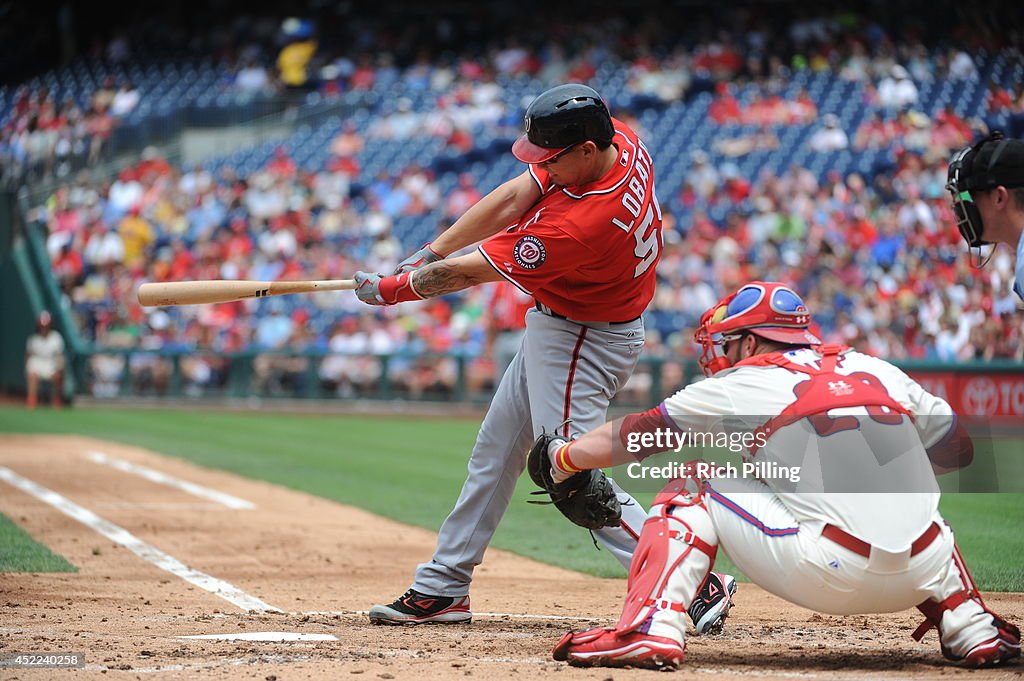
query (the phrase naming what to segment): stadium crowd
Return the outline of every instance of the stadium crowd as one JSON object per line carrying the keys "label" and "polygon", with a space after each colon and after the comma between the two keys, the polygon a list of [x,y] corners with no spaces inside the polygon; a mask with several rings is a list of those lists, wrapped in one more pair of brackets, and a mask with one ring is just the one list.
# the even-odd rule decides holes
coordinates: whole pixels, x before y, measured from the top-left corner
{"label": "stadium crowd", "polygon": [[[689,332],[701,312],[745,279],[777,279],[792,283],[810,303],[827,341],[840,341],[891,359],[919,358],[943,361],[1022,359],[1024,316],[1013,301],[1011,260],[1000,250],[984,271],[970,269],[944,192],[947,156],[984,128],[986,114],[1009,113],[1012,121],[1024,120],[1024,93],[991,83],[981,116],[967,119],[949,107],[930,116],[916,106],[915,81],[978,78],[968,41],[959,49],[890,35],[877,24],[816,17],[793,20],[779,36],[754,29],[740,11],[734,31],[678,48],[655,22],[642,25],[636,44],[602,39],[615,34],[615,22],[593,23],[586,43],[565,50],[555,37],[540,50],[514,36],[495,49],[440,59],[426,52],[402,58],[324,54],[311,84],[327,95],[372,87],[383,70],[395,70],[404,83],[431,93],[437,106],[418,113],[400,99],[365,129],[347,124],[332,142],[330,160],[315,171],[300,168],[282,147],[263,168],[243,177],[235,169],[174,168],[152,150],[110,182],[83,174],[55,191],[34,216],[47,227],[47,245],[55,272],[87,338],[100,346],[215,351],[329,351],[343,354],[322,361],[313,380],[344,395],[369,389],[381,379],[381,363],[358,354],[409,353],[388,368],[411,395],[454,386],[455,365],[414,358],[416,354],[457,352],[470,358],[469,381],[485,389],[493,374],[487,340],[488,290],[373,311],[344,293],[145,312],[134,300],[141,281],[201,279],[326,279],[347,277],[357,269],[389,272],[412,246],[393,230],[396,219],[412,216],[447,224],[481,196],[472,173],[461,173],[456,189],[444,197],[432,169],[417,165],[367,178],[360,167],[360,151],[374,140],[436,135],[461,153],[473,149],[472,129],[507,130],[518,125],[518,111],[499,83],[525,74],[551,81],[588,80],[602,63],[622,68],[631,110],[613,110],[644,134],[636,113],[686,100],[697,91],[714,94],[709,116],[724,128],[734,123],[762,126],[757,133],[715,139],[715,159],[700,150],[687,159],[686,179],[666,205],[665,242],[656,297],[648,313],[648,355],[674,360],[693,355]],[[745,178],[731,159],[778,144],[777,125],[820,125],[807,143],[813,152],[847,148],[888,150],[891,163],[872,174],[815,174],[802,167]],[[781,83],[801,68],[864,84],[864,103],[872,115],[857,130],[835,130],[839,122],[804,93],[781,98]],[[268,354],[255,363],[257,379],[275,391],[302,387],[311,379],[305,364]],[[217,384],[227,361],[197,352],[185,359],[183,371],[196,386]],[[133,354],[133,372],[160,386],[168,380],[167,364],[154,357]],[[122,367],[119,358],[99,356],[93,368],[100,391],[111,390]],[[735,96],[736,83],[754,84],[759,92],[741,103]]]}

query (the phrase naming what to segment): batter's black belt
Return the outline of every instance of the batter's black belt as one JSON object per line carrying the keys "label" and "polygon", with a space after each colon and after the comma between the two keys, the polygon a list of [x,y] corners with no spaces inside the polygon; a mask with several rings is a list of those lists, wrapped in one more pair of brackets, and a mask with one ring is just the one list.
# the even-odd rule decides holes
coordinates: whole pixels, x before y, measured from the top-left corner
{"label": "batter's black belt", "polygon": [[[586,322],[569,318],[555,312],[549,307],[535,300],[535,308],[539,311],[549,316],[556,318],[585,324]],[[630,324],[640,319],[642,315],[639,315],[631,319],[623,321],[600,322],[593,320],[588,320],[594,323],[600,323],[612,325],[621,325]]]}

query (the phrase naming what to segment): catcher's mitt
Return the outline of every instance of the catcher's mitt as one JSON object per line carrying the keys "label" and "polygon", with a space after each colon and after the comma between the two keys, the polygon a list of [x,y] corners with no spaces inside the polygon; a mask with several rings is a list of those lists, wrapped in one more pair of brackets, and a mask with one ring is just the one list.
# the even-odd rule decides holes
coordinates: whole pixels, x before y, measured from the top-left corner
{"label": "catcher's mitt", "polygon": [[576,525],[592,530],[619,525],[621,514],[620,503],[609,481],[602,470],[595,469],[579,472],[560,483],[555,483],[551,475],[551,463],[547,452],[552,441],[565,439],[544,431],[535,442],[528,456],[527,467],[530,477],[541,489],[532,494],[548,494],[550,502],[533,501],[529,503],[553,503],[563,515]]}

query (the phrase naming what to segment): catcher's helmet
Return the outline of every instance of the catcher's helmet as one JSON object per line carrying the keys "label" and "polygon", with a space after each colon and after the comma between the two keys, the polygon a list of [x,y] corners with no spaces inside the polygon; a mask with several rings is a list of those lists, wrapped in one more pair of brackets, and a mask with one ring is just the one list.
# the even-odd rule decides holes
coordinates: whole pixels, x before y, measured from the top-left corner
{"label": "catcher's helmet", "polygon": [[705,374],[710,376],[730,366],[730,362],[721,351],[725,341],[738,340],[744,332],[751,333],[769,340],[795,345],[818,345],[822,342],[812,330],[811,314],[804,302],[793,290],[778,282],[754,281],[744,286],[709,309],[703,314],[693,340],[702,346],[701,367]]}
{"label": "catcher's helmet", "polygon": [[534,99],[527,109],[525,116],[525,134],[518,138],[512,147],[512,151],[516,158],[525,163],[534,164],[549,160],[566,149],[589,140],[606,147],[611,142],[614,132],[609,111],[598,93],[590,87],[580,84],[566,84],[547,90]]}

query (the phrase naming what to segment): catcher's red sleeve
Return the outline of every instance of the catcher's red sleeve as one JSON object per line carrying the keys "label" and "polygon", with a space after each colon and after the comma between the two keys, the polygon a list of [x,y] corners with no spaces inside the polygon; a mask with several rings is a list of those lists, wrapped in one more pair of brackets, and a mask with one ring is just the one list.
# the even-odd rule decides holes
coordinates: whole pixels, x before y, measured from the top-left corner
{"label": "catcher's red sleeve", "polygon": [[662,413],[659,405],[647,411],[628,415],[623,418],[619,430],[619,443],[625,451],[631,452],[639,447],[639,451],[635,451],[634,456],[639,461],[665,450],[664,446],[643,447],[639,436],[644,433],[654,433],[655,431],[673,428],[673,424],[667,421]]}
{"label": "catcher's red sleeve", "polygon": [[965,467],[971,463],[974,455],[972,439],[960,420],[958,418],[946,436],[927,450],[927,454],[932,463],[942,468],[952,470]]}

